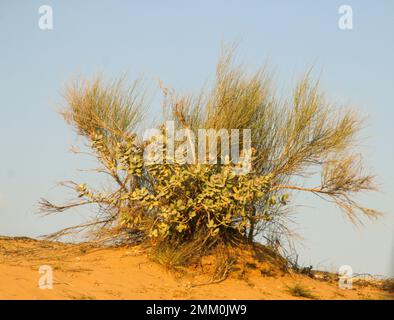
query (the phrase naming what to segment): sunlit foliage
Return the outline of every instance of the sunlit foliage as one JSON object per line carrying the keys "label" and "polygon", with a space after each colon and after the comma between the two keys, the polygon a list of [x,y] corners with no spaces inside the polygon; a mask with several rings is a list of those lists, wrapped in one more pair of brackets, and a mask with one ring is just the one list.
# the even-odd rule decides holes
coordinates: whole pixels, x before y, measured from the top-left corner
{"label": "sunlit foliage", "polygon": [[[286,218],[290,209],[288,205],[291,193],[296,191],[309,192],[336,204],[355,223],[361,222],[362,217],[376,217],[378,212],[359,205],[353,196],[361,191],[374,190],[373,176],[364,173],[360,157],[354,150],[356,135],[361,127],[361,121],[352,109],[342,110],[327,103],[317,83],[310,82],[308,74],[296,85],[291,100],[284,102],[276,96],[271,88],[271,80],[264,68],[249,75],[242,66],[234,66],[231,49],[223,53],[217,67],[216,78],[212,88],[193,95],[180,95],[160,84],[164,99],[164,120],[174,120],[178,129],[189,129],[196,133],[199,128],[220,129],[252,129],[252,149],[242,151],[252,153],[252,170],[245,175],[235,175],[233,169],[240,164],[230,162],[211,164],[190,163],[178,164],[171,163],[147,164],[143,155],[149,141],[143,141],[137,133],[137,125],[148,109],[141,82],[137,81],[129,88],[125,88],[123,80],[107,83],[100,79],[79,82],[68,88],[65,95],[67,106],[61,114],[87,142],[87,147],[101,165],[97,172],[109,175],[115,183],[104,190],[94,190],[85,184],[66,182],[76,191],[76,200],[62,205],[55,205],[45,200],[41,200],[41,209],[46,212],[57,212],[83,205],[98,205],[97,219],[78,226],[65,229],[53,234],[55,238],[88,228],[100,239],[114,239],[136,235],[141,239],[156,241],[190,241],[197,236],[205,243],[215,240],[230,241],[234,238],[252,241],[257,234],[270,240],[277,239],[289,232]],[[321,184],[308,187],[309,178],[321,172]]]}

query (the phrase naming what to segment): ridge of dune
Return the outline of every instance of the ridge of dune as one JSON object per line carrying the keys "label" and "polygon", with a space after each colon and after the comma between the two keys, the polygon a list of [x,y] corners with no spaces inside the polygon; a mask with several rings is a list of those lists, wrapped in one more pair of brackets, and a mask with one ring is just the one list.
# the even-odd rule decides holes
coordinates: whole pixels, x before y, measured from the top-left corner
{"label": "ridge of dune", "polygon": [[[311,291],[316,299],[389,299],[393,297],[373,284],[354,285],[352,290],[339,290],[337,281],[325,281],[298,274],[286,274],[267,276],[258,270],[251,270],[247,275],[242,277],[238,274],[233,274],[219,283],[200,285],[204,280],[203,272],[182,274],[169,271],[162,266],[150,260],[146,251],[142,246],[109,248],[95,248],[86,244],[69,244],[36,240],[24,237],[0,237],[0,299],[258,299],[306,299],[293,296],[287,288],[299,284]],[[53,273],[53,289],[40,289],[38,283],[41,276],[39,270],[42,265],[50,266]]]}

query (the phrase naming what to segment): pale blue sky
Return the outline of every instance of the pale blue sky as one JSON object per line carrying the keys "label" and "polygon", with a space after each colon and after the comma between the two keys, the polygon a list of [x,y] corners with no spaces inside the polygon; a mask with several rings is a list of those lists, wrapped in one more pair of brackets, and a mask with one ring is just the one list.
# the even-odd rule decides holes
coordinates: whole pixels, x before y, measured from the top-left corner
{"label": "pale blue sky", "polygon": [[[339,209],[312,197],[296,196],[296,203],[306,202],[308,207],[298,209],[296,229],[305,239],[297,244],[302,262],[323,268],[351,265],[355,271],[389,275],[394,273],[394,262],[390,263],[394,246],[392,203],[394,196],[393,138],[394,98],[394,3],[390,0],[382,1],[193,1],[28,1],[2,0],[0,4],[0,90],[1,94],[0,141],[0,234],[38,236],[78,222],[87,214],[82,210],[45,218],[35,215],[37,200],[43,196],[60,200],[65,197],[64,190],[54,187],[59,180],[84,177],[76,168],[86,168],[91,163],[82,157],[67,153],[68,148],[78,140],[54,110],[62,101],[61,94],[62,86],[77,76],[91,76],[99,72],[109,76],[115,76],[127,72],[131,78],[143,73],[154,83],[159,76],[169,87],[190,91],[197,89],[212,78],[221,43],[239,41],[238,58],[253,68],[269,61],[279,93],[286,93],[306,69],[314,65],[314,74],[321,77],[321,84],[330,99],[356,106],[368,119],[361,143],[368,164],[378,175],[382,193],[364,195],[359,198],[364,204],[385,211],[386,217],[377,222],[367,223],[365,228],[359,230],[344,221]],[[54,13],[54,31],[43,31],[38,28],[38,7],[44,4],[52,5]],[[344,32],[338,28],[338,7],[343,4],[350,4],[353,8],[354,30]],[[157,112],[148,117],[158,117],[160,105],[153,107]]]}

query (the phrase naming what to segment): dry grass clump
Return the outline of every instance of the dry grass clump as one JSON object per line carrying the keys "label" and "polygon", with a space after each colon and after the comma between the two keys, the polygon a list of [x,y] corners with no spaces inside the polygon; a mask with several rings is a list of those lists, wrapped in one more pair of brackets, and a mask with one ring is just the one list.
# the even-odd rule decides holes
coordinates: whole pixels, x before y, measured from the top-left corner
{"label": "dry grass clump", "polygon": [[288,286],[288,289],[287,289],[290,294],[296,297],[301,297],[309,299],[313,299],[313,300],[317,299],[317,295],[316,297],[309,289],[304,286],[300,284],[296,284],[292,286]]}
{"label": "dry grass clump", "polygon": [[205,246],[202,242],[192,241],[181,244],[175,244],[167,242],[162,242],[150,248],[149,255],[152,260],[162,265],[167,269],[175,272],[176,274],[184,276],[191,276],[197,279],[191,286],[193,287],[221,282],[229,277],[248,281],[249,277],[272,276],[280,276],[285,274],[288,270],[289,266],[288,261],[276,252],[263,245],[259,244],[252,245],[239,243],[237,246],[224,243],[219,243],[210,247]]}
{"label": "dry grass clump", "polygon": [[391,293],[394,293],[394,278],[389,278],[391,279],[386,279],[382,281],[381,287],[382,289]]}
{"label": "dry grass clump", "polygon": [[182,244],[177,242],[176,244],[162,241],[156,246],[152,248],[150,255],[152,259],[162,265],[171,270],[185,270],[186,267],[200,263],[201,256],[204,249],[202,245],[197,242],[189,242]]}

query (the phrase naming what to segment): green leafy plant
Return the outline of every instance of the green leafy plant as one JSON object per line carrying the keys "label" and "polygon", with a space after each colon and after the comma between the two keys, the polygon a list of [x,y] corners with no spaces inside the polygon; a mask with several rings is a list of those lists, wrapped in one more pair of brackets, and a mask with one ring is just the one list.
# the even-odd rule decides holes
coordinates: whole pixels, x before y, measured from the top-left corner
{"label": "green leafy plant", "polygon": [[[335,108],[325,100],[317,85],[306,76],[296,85],[291,102],[283,102],[274,95],[270,85],[271,81],[263,69],[249,75],[243,67],[232,64],[232,50],[227,50],[218,62],[215,82],[211,90],[201,92],[196,95],[180,95],[160,84],[164,97],[164,119],[174,121],[176,129],[196,133],[200,128],[221,129],[251,129],[251,147],[244,146],[240,141],[240,150],[251,155],[251,169],[245,174],[234,174],[243,162],[235,163],[230,160],[202,163],[197,162],[193,149],[191,162],[175,163],[168,161],[161,163],[148,163],[144,156],[149,146],[157,137],[143,140],[138,134],[138,125],[148,109],[141,81],[137,81],[128,89],[122,79],[108,84],[101,79],[78,82],[67,89],[65,94],[67,105],[62,114],[65,119],[87,143],[87,151],[97,159],[100,165],[96,171],[112,178],[112,183],[102,190],[95,190],[84,183],[64,182],[76,192],[76,199],[62,205],[56,205],[44,199],[40,201],[41,210],[46,213],[58,212],[84,205],[96,205],[98,214],[95,220],[51,234],[49,238],[56,238],[87,229],[101,241],[148,241],[157,246],[162,242],[179,243],[199,241],[207,248],[219,243],[253,242],[257,235],[263,236],[271,246],[280,243],[281,236],[289,236],[288,218],[290,194],[296,191],[309,192],[338,205],[352,222],[360,224],[363,216],[373,218],[380,214],[376,211],[359,205],[353,198],[356,193],[375,189],[372,175],[365,174],[360,157],[353,149],[355,138],[362,124],[354,111]],[[321,184],[313,186],[305,186],[316,171],[321,171]],[[164,139],[160,156],[165,156],[169,143]],[[160,124],[156,126],[165,137],[166,129]],[[190,138],[176,144],[192,142]]]}

